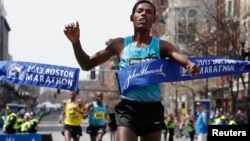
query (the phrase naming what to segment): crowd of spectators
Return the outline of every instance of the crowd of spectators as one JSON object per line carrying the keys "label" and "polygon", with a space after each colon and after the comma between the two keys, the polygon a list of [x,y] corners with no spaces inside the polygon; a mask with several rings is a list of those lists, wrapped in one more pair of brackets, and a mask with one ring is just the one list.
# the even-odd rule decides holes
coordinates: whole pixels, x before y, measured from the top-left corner
{"label": "crowd of spectators", "polygon": [[[192,126],[194,127],[193,129],[195,130],[195,125],[196,119],[193,113],[193,111],[189,110],[187,114],[178,114],[172,113],[168,114],[166,113],[164,118],[167,121],[171,120],[174,121],[174,126],[172,125],[170,126],[174,127],[174,136],[178,138],[185,138],[189,139],[190,137],[190,131],[192,131]],[[208,113],[210,113],[210,118],[209,125],[242,125],[247,124],[247,117],[246,112],[245,112],[240,109],[237,110],[236,113],[231,113],[224,110],[222,109],[224,108],[217,108],[214,110],[212,110]],[[164,138],[166,141],[167,137],[167,136],[171,136],[171,134],[164,126],[163,128]]]}

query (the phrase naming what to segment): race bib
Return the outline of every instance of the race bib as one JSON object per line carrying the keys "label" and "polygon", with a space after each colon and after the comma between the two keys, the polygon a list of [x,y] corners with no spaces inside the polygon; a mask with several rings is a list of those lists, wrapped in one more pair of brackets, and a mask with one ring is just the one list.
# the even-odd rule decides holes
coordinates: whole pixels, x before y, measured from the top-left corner
{"label": "race bib", "polygon": [[94,114],[94,118],[99,119],[103,119],[105,117],[105,113],[101,111],[96,112]]}

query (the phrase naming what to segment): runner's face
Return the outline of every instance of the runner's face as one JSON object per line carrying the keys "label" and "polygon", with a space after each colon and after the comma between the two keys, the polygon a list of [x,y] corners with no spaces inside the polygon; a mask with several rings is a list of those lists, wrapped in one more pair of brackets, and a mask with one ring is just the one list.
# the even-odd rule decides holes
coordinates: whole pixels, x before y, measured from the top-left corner
{"label": "runner's face", "polygon": [[70,91],[69,93],[70,97],[76,97],[77,93],[73,91]]}
{"label": "runner's face", "polygon": [[100,93],[96,95],[96,100],[100,102],[101,101],[103,100],[103,95]]}
{"label": "runner's face", "polygon": [[149,30],[154,22],[155,22],[155,15],[154,10],[152,6],[146,3],[142,3],[138,5],[133,15],[131,15],[131,21],[135,22],[134,23],[134,27],[137,29],[135,30]]}
{"label": "runner's face", "polygon": [[197,108],[200,112],[203,108],[203,106],[201,105],[197,105]]}

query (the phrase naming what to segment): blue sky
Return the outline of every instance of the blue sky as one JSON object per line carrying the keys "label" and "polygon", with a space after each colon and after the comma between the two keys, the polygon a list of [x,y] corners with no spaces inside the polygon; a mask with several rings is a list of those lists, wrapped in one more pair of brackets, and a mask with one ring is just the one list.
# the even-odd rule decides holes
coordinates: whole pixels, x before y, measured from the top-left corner
{"label": "blue sky", "polygon": [[[105,47],[105,42],[111,38],[122,37],[133,34],[133,26],[129,19],[131,13],[132,7],[136,0],[101,0],[97,1],[87,0],[4,0],[3,3],[7,14],[6,18],[11,29],[9,36],[9,51],[12,56],[14,61],[26,61],[49,64],[59,65],[73,67],[79,67],[75,59],[72,47],[70,43],[63,32],[64,26],[69,23],[79,21],[81,34],[80,39],[85,50],[90,55]],[[87,72],[81,71],[80,79],[86,79],[86,74],[90,74]]]}

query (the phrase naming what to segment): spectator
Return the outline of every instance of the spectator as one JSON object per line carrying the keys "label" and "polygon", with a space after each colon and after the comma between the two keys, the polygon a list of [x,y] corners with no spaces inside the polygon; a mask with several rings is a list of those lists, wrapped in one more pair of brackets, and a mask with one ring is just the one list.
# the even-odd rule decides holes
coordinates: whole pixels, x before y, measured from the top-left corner
{"label": "spectator", "polygon": [[207,139],[208,126],[208,122],[206,116],[206,112],[204,110],[204,106],[199,102],[196,103],[196,104],[198,112],[198,116],[196,121],[195,130],[197,134],[198,138],[197,141],[206,141]]}

